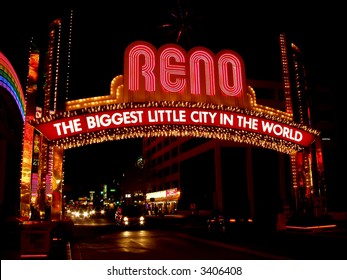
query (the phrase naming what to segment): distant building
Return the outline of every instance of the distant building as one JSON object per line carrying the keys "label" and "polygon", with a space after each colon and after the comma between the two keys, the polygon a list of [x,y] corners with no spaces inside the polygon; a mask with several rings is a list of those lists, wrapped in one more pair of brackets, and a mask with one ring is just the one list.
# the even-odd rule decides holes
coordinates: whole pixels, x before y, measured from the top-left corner
{"label": "distant building", "polygon": [[[230,212],[249,215],[265,222],[275,223],[275,217],[271,218],[278,211],[279,207],[292,204],[290,172],[289,155],[280,153],[274,151],[228,141],[204,138],[163,137],[159,138],[143,138],[143,152],[146,165],[150,187],[147,191],[147,204],[155,205],[165,213],[207,213],[215,209]],[[248,84],[254,86],[255,91],[260,93],[260,98],[257,99],[258,103],[267,106],[280,109],[284,107],[284,102],[282,84],[278,82],[260,81],[248,81]],[[175,195],[165,197],[168,190],[176,190]],[[154,198],[152,194],[162,192],[163,196]]]}
{"label": "distant building", "polygon": [[[253,88],[256,94],[258,104],[293,114],[294,120],[299,123],[320,130],[321,136],[311,149],[292,155],[283,154],[274,151],[228,141],[201,138],[163,137],[143,139],[143,152],[148,174],[147,202],[151,208],[157,207],[165,213],[205,213],[217,209],[223,211],[246,214],[272,228],[276,225],[276,213],[283,213],[289,217],[296,215],[319,216],[337,211],[347,211],[345,204],[336,195],[338,191],[339,166],[334,158],[338,154],[339,140],[335,103],[332,89],[324,89],[320,87],[310,88],[300,50],[286,39],[285,34],[280,35],[280,44],[282,59],[283,81],[248,80],[247,84]],[[173,198],[167,195],[172,189],[178,193]]]}

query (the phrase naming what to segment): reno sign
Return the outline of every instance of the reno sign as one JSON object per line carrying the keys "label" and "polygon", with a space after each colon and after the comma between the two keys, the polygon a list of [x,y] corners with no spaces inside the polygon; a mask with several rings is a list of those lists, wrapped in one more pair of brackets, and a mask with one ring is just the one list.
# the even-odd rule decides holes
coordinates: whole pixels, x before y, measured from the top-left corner
{"label": "reno sign", "polygon": [[224,50],[215,55],[208,49],[201,47],[194,48],[187,52],[178,45],[168,44],[157,49],[148,42],[136,41],[127,47],[124,57],[124,76],[118,76],[111,82],[111,95],[66,102],[66,111],[39,119],[35,119],[32,123],[46,138],[58,145],[68,148],[97,142],[139,137],[180,136],[213,138],[238,142],[276,150],[285,153],[292,153],[312,144],[319,132],[292,121],[292,117],[284,112],[256,105],[254,92],[246,84],[244,62],[238,54],[229,50]]}
{"label": "reno sign", "polygon": [[143,101],[149,99],[158,101],[162,101],[166,100],[175,101],[203,102],[211,104],[216,104],[243,107],[247,107],[246,85],[244,63],[240,56],[235,52],[228,50],[224,50],[215,55],[209,50],[202,47],[198,47],[191,49],[188,53],[183,49],[177,45],[169,44],[163,46],[157,50],[150,44],[146,42],[135,42],[126,48],[124,59],[124,95],[131,95],[134,101]]}

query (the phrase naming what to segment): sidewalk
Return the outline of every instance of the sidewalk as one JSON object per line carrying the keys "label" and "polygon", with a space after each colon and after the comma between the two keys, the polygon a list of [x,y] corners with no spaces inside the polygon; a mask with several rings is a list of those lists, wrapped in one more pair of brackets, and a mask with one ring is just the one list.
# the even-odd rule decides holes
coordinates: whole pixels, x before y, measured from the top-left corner
{"label": "sidewalk", "polygon": [[12,218],[2,222],[3,236],[3,241],[1,245],[1,259],[4,260],[39,259],[54,259],[52,260],[66,259],[67,250],[66,245],[69,240],[71,240],[73,232],[73,222],[70,220],[48,221],[22,221],[17,218]]}

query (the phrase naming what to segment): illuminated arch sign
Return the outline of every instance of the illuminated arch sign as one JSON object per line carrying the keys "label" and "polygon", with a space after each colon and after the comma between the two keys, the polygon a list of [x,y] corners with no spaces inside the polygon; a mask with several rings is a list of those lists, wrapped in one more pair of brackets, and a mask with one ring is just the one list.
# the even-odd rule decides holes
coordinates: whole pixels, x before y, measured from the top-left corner
{"label": "illuminated arch sign", "polygon": [[266,110],[256,105],[254,93],[246,86],[243,62],[239,55],[232,51],[224,50],[215,55],[205,48],[194,48],[187,53],[179,46],[172,44],[165,45],[157,50],[147,42],[137,41],[127,47],[124,57],[124,76],[116,77],[112,82],[110,97],[101,97],[67,102],[67,111],[54,115],[33,121],[33,125],[52,142],[66,148],[106,141],[138,137],[178,136],[214,138],[239,142],[272,149],[286,153],[292,153],[310,145],[320,133],[312,129],[292,122],[291,117],[282,112],[274,110]]}

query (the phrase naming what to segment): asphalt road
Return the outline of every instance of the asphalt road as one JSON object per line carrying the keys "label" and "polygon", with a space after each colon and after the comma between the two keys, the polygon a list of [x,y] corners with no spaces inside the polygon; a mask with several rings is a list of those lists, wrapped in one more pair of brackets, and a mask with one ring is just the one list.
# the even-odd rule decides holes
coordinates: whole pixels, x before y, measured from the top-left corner
{"label": "asphalt road", "polygon": [[209,233],[200,220],[182,219],[171,217],[151,217],[145,229],[137,229],[125,230],[117,228],[113,223],[99,221],[99,225],[93,223],[88,225],[88,222],[76,223],[74,229],[74,238],[70,245],[71,249],[71,259],[154,259],[158,258],[163,259],[281,259],[304,260],[346,260],[347,236],[345,229],[310,231],[292,231],[268,232],[254,231],[246,233],[236,234]]}
{"label": "asphalt road", "polygon": [[[14,229],[7,227],[4,236],[1,253],[1,260],[13,260],[26,258],[35,259],[69,260],[88,259],[151,259],[156,258],[167,259],[274,259],[309,260],[347,260],[347,239],[346,228],[336,228],[332,230],[308,231],[292,231],[288,230],[270,233],[259,230],[240,234],[209,233],[204,223],[204,219],[190,218],[175,216],[167,216],[163,217],[148,217],[145,230],[124,230],[117,227],[112,220],[105,218],[78,220],[74,220],[73,233],[70,238],[56,238],[51,241],[49,251],[46,255],[34,254],[23,256],[23,235]],[[30,239],[35,245],[39,252],[44,244]]]}

